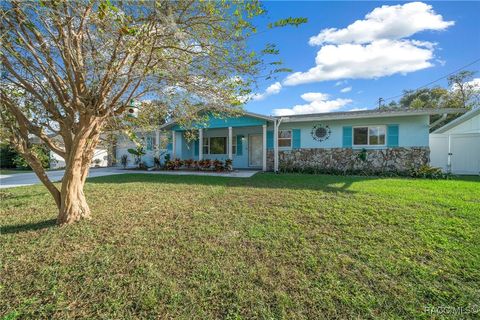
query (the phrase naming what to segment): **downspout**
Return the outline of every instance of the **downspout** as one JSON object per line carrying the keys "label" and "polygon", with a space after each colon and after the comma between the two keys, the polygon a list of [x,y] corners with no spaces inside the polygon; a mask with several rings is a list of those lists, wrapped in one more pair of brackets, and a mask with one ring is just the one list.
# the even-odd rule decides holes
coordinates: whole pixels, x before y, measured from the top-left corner
{"label": "downspout", "polygon": [[283,118],[279,118],[279,119],[274,121],[274,172],[277,173],[278,173],[279,169],[279,163],[278,144],[278,130]]}

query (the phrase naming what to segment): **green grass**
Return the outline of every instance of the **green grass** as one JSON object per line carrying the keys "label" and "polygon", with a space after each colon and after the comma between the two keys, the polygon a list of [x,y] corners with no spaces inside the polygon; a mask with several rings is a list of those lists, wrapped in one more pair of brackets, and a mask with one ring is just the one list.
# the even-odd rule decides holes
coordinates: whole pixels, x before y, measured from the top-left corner
{"label": "green grass", "polygon": [[[93,212],[93,220],[58,229],[54,224],[55,206],[44,187],[36,186],[1,190],[0,237],[0,314],[9,318],[107,318],[111,319],[160,318],[200,319],[215,318],[236,319],[259,318],[263,319],[382,318],[443,318],[425,311],[426,307],[470,307],[480,302],[480,180],[476,178],[461,180],[421,180],[331,176],[258,174],[250,179],[207,177],[128,174],[90,179],[86,187],[86,194]],[[464,313],[461,318],[475,318],[480,314]]]}

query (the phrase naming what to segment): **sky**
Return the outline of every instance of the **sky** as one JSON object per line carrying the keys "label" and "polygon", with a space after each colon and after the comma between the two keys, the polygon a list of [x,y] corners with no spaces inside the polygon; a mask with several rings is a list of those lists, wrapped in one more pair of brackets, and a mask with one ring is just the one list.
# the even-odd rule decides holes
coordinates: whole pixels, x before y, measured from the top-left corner
{"label": "sky", "polygon": [[[250,39],[249,45],[252,49],[261,50],[268,43],[275,43],[281,54],[271,60],[281,59],[285,66],[294,72],[278,74],[276,79],[260,80],[251,100],[246,104],[246,110],[257,113],[280,115],[372,109],[378,107],[378,99],[398,96],[406,89],[415,89],[444,76],[480,58],[480,2],[443,1],[427,2],[416,2],[324,1],[268,1],[263,3],[268,12],[266,16],[257,19],[259,33]],[[298,27],[287,27],[267,30],[267,24],[288,17],[307,17],[309,22]],[[480,82],[480,61],[465,69],[479,72],[475,75]],[[447,87],[448,80],[444,79],[432,85]]]}

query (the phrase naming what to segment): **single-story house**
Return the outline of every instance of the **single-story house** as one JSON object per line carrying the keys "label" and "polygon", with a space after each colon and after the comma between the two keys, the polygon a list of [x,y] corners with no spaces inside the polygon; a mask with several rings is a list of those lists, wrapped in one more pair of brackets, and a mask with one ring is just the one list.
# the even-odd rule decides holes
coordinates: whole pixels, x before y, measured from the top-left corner
{"label": "single-story house", "polygon": [[477,107],[439,128],[430,134],[431,165],[442,168],[446,172],[450,172],[456,174],[480,174],[480,107]]}
{"label": "single-story house", "polygon": [[[236,117],[216,117],[209,115],[208,121],[192,125],[198,133],[196,140],[187,139],[185,134],[187,129],[173,121],[161,126],[158,131],[146,136],[147,149],[153,150],[153,145],[158,145],[161,131],[166,131],[170,139],[166,150],[172,158],[201,160],[206,159],[233,159],[233,167],[239,169],[249,168],[278,171],[280,169],[313,167],[328,170],[369,170],[377,172],[390,171],[406,171],[429,163],[430,155],[429,142],[430,116],[464,112],[458,109],[425,109],[421,110],[373,110],[280,116],[275,117],[248,112]],[[128,143],[122,140],[126,145],[116,149],[116,159],[125,154]],[[154,160],[143,157],[150,162]]]}

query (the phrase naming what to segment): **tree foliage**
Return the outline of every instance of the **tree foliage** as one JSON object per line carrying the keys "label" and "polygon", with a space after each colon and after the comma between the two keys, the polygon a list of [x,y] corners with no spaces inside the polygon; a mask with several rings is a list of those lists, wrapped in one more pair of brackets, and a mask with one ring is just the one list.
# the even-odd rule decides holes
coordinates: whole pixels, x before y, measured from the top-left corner
{"label": "tree foliage", "polygon": [[436,108],[465,108],[470,109],[479,105],[480,93],[480,84],[472,80],[476,72],[468,71],[462,71],[447,78],[449,87],[445,88],[438,86],[431,88],[423,88],[415,90],[405,90],[403,96],[398,102],[392,101],[385,107],[389,108],[404,108],[413,109]]}
{"label": "tree foliage", "polygon": [[[102,131],[128,126],[133,121],[127,121],[122,115],[132,101],[143,101],[144,113],[134,124],[152,126],[166,118],[175,119],[188,125],[196,119],[198,110],[207,108],[219,113],[239,110],[259,75],[268,77],[286,69],[264,62],[267,55],[275,55],[279,52],[270,48],[258,53],[248,49],[247,40],[257,30],[252,22],[255,17],[266,13],[257,1],[196,1],[192,0],[127,2],[123,1],[95,0],[57,1],[3,1],[0,5],[1,25],[1,38],[0,61],[3,69],[0,87],[2,132],[22,155],[37,174],[53,196],[59,209],[58,223],[69,223],[91,215],[82,190],[95,149],[99,142]],[[57,188],[48,178],[31,146],[30,136],[36,136],[53,152],[65,159],[66,169],[61,188]],[[298,25],[303,21],[288,19],[277,26]]]}

